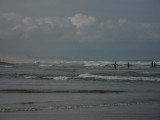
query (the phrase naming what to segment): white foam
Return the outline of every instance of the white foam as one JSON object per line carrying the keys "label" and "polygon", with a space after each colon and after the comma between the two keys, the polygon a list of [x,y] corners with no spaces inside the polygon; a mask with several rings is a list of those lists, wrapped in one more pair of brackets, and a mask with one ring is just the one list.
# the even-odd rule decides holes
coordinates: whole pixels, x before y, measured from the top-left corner
{"label": "white foam", "polygon": [[45,78],[43,79],[56,80],[67,80],[68,78],[69,77],[63,76],[56,76],[58,77],[50,76],[46,76],[42,78]]}
{"label": "white foam", "polygon": [[105,76],[95,75],[87,73],[83,74],[82,74],[77,77],[84,78],[95,78],[99,79],[112,80],[123,80],[121,81],[125,80],[129,80],[134,81],[132,80],[146,81],[156,81],[160,82],[160,78],[148,77],[138,77],[124,76]]}
{"label": "white foam", "polygon": [[54,79],[54,77],[52,76],[46,76],[42,78],[46,79]]}
{"label": "white foam", "polygon": [[51,67],[52,65],[45,64],[41,64],[40,67]]}
{"label": "white foam", "polygon": [[53,78],[55,79],[53,80],[67,80],[69,78],[65,76],[58,76]]}
{"label": "white foam", "polygon": [[32,79],[36,78],[36,76],[24,76],[25,79]]}

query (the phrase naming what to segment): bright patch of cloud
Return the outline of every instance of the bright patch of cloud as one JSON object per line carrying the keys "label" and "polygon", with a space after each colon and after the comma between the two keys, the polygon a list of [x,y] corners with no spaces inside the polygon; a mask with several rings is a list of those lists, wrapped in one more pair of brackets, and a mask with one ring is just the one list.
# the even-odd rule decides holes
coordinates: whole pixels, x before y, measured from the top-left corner
{"label": "bright patch of cloud", "polygon": [[18,34],[22,36],[22,37],[29,38],[32,34],[34,31],[38,31],[39,30],[44,32],[45,33],[47,31],[54,32],[52,31],[58,28],[58,29],[62,29],[70,27],[72,27],[72,25],[69,19],[67,18],[48,17],[40,17],[38,18],[26,17],[13,12],[5,13],[1,11],[0,12],[0,21],[2,24],[0,29],[1,33],[1,37],[8,35],[9,38],[9,35],[16,35]]}
{"label": "bright patch of cloud", "polygon": [[28,25],[32,23],[32,18],[28,17],[24,17],[26,18],[22,19],[22,23]]}
{"label": "bright patch of cloud", "polygon": [[128,20],[124,18],[120,18],[118,21],[118,25],[121,26],[126,25],[124,24],[128,23]]}
{"label": "bright patch of cloud", "polygon": [[45,19],[44,17],[44,22],[48,24],[52,24],[53,22],[52,18],[50,17],[46,17]]}
{"label": "bright patch of cloud", "polygon": [[96,18],[92,16],[88,16],[81,14],[76,14],[72,17],[69,17],[69,18],[74,26],[76,26],[76,28],[81,28],[86,26],[90,26],[94,24],[96,22]]}
{"label": "bright patch of cloud", "polygon": [[19,15],[14,12],[5,13],[1,11],[0,12],[0,20],[2,18],[7,20],[10,21],[11,20],[16,21],[21,17]]}

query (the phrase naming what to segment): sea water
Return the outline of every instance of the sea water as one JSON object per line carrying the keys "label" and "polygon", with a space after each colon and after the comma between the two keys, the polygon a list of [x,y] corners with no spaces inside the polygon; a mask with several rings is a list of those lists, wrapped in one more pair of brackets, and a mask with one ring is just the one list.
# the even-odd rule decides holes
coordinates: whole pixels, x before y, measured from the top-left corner
{"label": "sea water", "polygon": [[116,61],[116,65],[114,67],[115,61],[52,61],[33,62],[27,63],[16,63],[12,65],[6,66],[0,65],[0,113],[7,112],[15,112],[38,111],[48,111],[67,110],[82,109],[80,108],[86,109],[90,108],[95,110],[99,108],[113,108],[117,107],[118,109],[125,108],[125,106],[136,106],[146,104],[159,106],[155,109],[160,109],[160,62],[156,61],[156,66],[152,67],[151,61],[129,61],[130,65],[128,67],[128,61]]}

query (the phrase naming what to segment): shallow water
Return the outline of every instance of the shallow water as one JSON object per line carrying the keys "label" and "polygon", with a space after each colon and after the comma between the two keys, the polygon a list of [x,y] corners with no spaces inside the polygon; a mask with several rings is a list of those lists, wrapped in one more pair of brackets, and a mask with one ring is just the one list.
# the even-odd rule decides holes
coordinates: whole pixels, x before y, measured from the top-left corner
{"label": "shallow water", "polygon": [[[151,61],[130,61],[131,66],[129,68],[125,65],[126,61],[117,61],[117,67],[113,67],[114,61],[52,61],[54,62],[32,63],[18,63],[8,67],[6,66],[0,66],[0,115],[3,119],[8,118],[7,115],[14,115],[22,113],[31,114],[31,111],[37,114],[41,113],[50,114],[50,113],[58,115],[58,111],[62,111],[63,115],[73,113],[78,114],[78,111],[80,111],[78,119],[84,118],[83,113],[86,114],[86,119],[91,119],[97,112],[97,117],[93,117],[96,119],[100,118],[104,119],[108,117],[111,119],[119,119],[126,118],[134,119],[134,114],[137,115],[135,118],[140,119],[142,115],[143,119],[153,120],[150,118],[157,116],[155,120],[159,117],[160,104],[160,69],[158,61],[157,66],[153,68],[151,65]],[[139,108],[139,106],[143,110],[140,111]],[[136,112],[138,110],[143,114]],[[127,112],[129,115],[125,116]],[[147,114],[150,113],[148,118]],[[132,109],[132,111],[126,111]],[[98,112],[102,110],[102,113]],[[88,113],[84,113],[87,111]]]}

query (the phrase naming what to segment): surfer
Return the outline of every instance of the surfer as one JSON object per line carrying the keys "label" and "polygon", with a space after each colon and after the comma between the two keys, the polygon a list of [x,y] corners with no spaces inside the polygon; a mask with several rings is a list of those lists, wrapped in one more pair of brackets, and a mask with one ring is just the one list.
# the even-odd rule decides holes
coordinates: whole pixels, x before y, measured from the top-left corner
{"label": "surfer", "polygon": [[152,60],[152,67],[154,67],[154,62]]}
{"label": "surfer", "polygon": [[114,64],[113,63],[115,70],[117,65],[116,62],[116,60]]}
{"label": "surfer", "polygon": [[153,60],[152,63],[152,67],[156,67],[156,64]]}
{"label": "surfer", "polygon": [[129,70],[130,65],[129,61],[128,64],[123,64],[129,67],[128,68]]}
{"label": "surfer", "polygon": [[128,69],[130,67],[130,63],[128,61],[128,65],[127,63]]}
{"label": "surfer", "polygon": [[153,66],[156,67],[156,63],[154,61]]}

